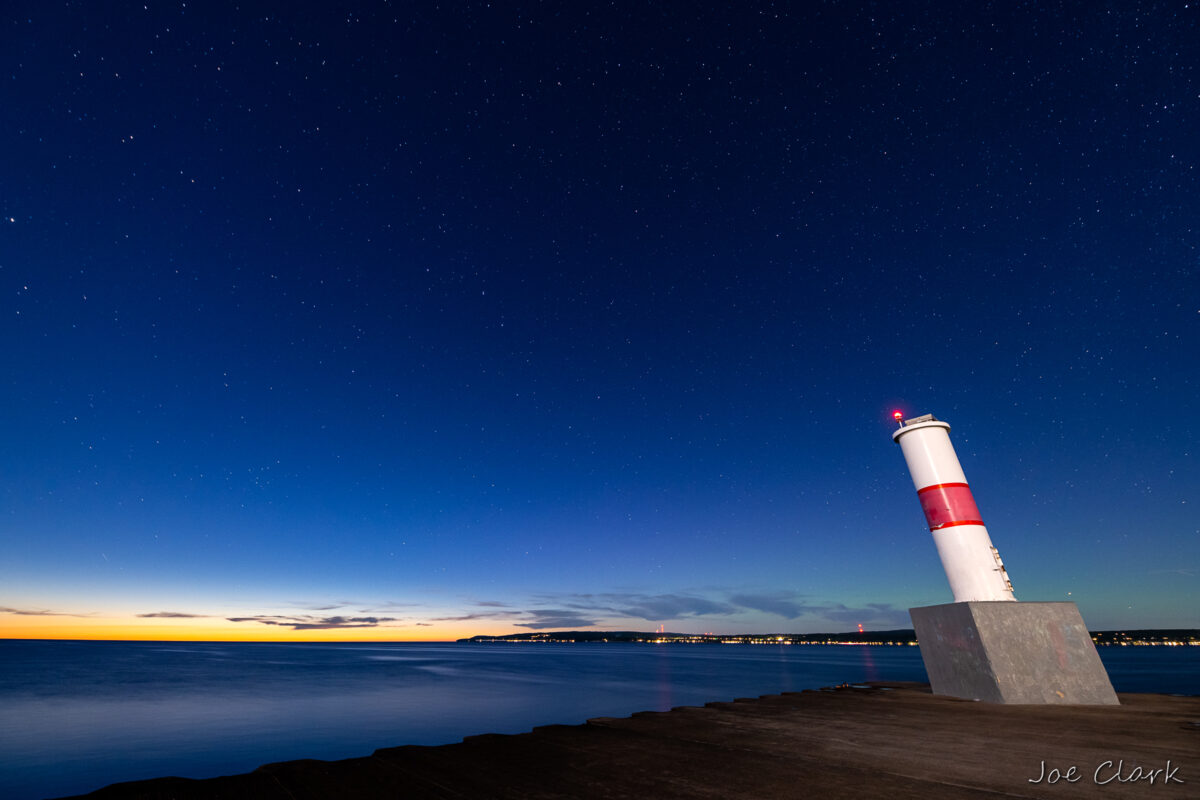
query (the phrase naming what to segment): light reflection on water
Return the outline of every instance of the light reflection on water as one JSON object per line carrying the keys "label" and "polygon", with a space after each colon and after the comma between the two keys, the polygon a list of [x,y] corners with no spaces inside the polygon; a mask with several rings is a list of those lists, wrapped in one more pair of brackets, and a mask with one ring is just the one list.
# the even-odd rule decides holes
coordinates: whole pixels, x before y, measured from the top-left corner
{"label": "light reflection on water", "polygon": [[872,653],[867,648],[863,648],[864,652],[861,654],[864,671],[864,679],[867,681],[877,681],[882,679]]}
{"label": "light reflection on water", "polygon": [[[625,716],[634,712],[870,680],[926,680],[917,647],[650,645],[592,644],[434,644],[355,645],[237,644],[166,646],[153,643],[0,641],[0,796],[14,800],[85,792],[113,782],[170,775],[198,777],[245,772],[267,762],[303,758],[335,759],[366,755],[379,747],[453,742],[473,733],[518,733],[543,724],[578,724],[593,716]],[[1172,686],[1195,684],[1197,653],[1145,653],[1158,648],[1100,648],[1118,691],[1196,691]]]}

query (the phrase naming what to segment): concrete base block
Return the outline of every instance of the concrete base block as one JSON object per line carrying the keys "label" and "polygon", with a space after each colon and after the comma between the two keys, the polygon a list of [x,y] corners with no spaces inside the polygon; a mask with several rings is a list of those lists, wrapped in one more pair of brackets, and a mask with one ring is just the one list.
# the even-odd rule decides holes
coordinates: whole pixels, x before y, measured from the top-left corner
{"label": "concrete base block", "polygon": [[1076,605],[1068,602],[964,602],[909,609],[933,694],[1009,704],[1056,704],[1111,705],[1119,702]]}

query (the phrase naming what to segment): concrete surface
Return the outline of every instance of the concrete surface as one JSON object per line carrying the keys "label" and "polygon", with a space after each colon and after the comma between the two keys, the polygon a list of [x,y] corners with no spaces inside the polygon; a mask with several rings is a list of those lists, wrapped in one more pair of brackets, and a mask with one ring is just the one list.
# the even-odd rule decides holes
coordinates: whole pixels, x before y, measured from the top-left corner
{"label": "concrete surface", "polygon": [[924,663],[934,694],[999,703],[1084,704],[1117,704],[1118,700],[1076,604],[1067,602],[962,602],[909,609]]}
{"label": "concrete surface", "polygon": [[538,728],[517,736],[485,735],[438,747],[409,746],[380,750],[370,757],[333,762],[301,761],[267,765],[245,775],[203,780],[168,778],[109,786],[86,797],[127,800],[250,798],[301,800],[328,798],[886,798],[921,800],[952,798],[1179,798],[1200,796],[1200,698],[1159,695],[1122,695],[1120,706],[996,705],[937,696],[919,684],[882,684],[814,691],[589,721],[585,725]]}

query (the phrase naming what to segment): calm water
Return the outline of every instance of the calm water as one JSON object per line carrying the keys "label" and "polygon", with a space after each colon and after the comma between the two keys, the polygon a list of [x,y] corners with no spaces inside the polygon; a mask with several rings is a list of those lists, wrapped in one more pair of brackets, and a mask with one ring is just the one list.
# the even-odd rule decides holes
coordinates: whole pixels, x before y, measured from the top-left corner
{"label": "calm water", "polygon": [[[214,644],[0,641],[0,797],[22,800],[85,792],[113,782],[171,775],[199,777],[245,772],[267,762],[303,758],[335,759],[365,755],[380,747],[404,744],[442,744],[483,732],[513,733],[550,723],[576,724],[594,716],[624,716],[634,712],[868,680],[927,680],[916,647],[454,644]],[[1116,690],[1200,694],[1200,648],[1099,648]]]}

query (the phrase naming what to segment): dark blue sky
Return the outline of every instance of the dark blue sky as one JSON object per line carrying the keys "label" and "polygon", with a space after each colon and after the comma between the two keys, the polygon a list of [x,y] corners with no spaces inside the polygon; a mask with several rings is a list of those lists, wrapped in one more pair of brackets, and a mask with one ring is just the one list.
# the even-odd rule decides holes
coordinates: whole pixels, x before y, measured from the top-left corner
{"label": "dark blue sky", "polygon": [[948,601],[948,588],[899,451],[890,440],[892,408],[944,418],[1021,600],[1076,599],[1091,627],[1200,626],[1200,467],[1197,462],[1200,325],[1200,33],[1195,3],[1046,4],[1017,8],[927,4],[369,4],[17,3],[0,19],[0,275],[6,445],[1,456],[0,630],[224,634],[430,637],[555,626],[794,632],[907,626],[908,606]]}

